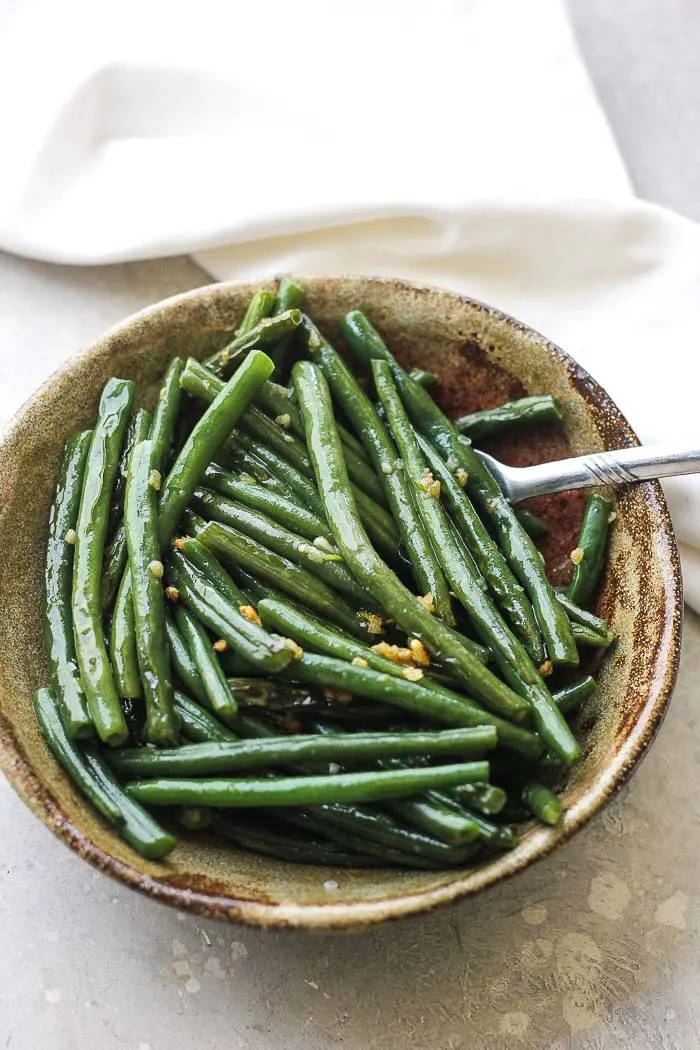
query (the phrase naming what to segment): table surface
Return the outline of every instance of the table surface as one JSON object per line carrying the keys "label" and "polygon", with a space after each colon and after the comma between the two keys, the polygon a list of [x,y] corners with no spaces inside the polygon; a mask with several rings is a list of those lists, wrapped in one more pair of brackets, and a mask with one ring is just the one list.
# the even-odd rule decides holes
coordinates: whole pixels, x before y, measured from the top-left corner
{"label": "table surface", "polygon": [[[700,620],[688,612],[680,680],[664,731],[636,776],[599,819],[551,857],[491,893],[434,914],[352,936],[273,934],[197,920],[146,900],[87,867],[32,816],[5,782],[0,783],[0,1050],[182,1050],[198,1047],[268,1050],[396,1050],[454,1050],[508,1048],[563,1050],[696,1050],[700,1045],[700,905],[694,864],[700,847],[700,809],[694,796],[700,765],[700,729],[697,700],[700,665]],[[700,7],[691,0],[568,0],[577,36],[639,194],[700,219],[699,79]],[[116,320],[150,302],[205,282],[205,276],[187,259],[72,270],[6,257],[0,259],[2,297],[0,383],[18,405],[61,360]]]}

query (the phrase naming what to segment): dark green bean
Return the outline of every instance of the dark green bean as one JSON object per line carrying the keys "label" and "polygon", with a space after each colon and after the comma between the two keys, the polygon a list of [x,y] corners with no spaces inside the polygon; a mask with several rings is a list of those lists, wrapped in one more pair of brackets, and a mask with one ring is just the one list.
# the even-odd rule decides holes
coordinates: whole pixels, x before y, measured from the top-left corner
{"label": "dark green bean", "polygon": [[562,590],[557,590],[557,599],[566,611],[572,624],[577,623],[588,628],[596,633],[604,635],[609,634],[607,622],[588,610],[584,610],[570,600]]}
{"label": "dark green bean", "polygon": [[276,673],[286,666],[293,657],[288,640],[270,634],[258,624],[249,620],[234,604],[226,600],[218,591],[179,551],[173,550],[169,557],[168,570],[183,602],[215,635],[223,639],[251,663],[269,673]]}
{"label": "dark green bean", "polygon": [[143,690],[137,652],[135,619],[131,581],[131,574],[128,570],[124,572],[117,596],[111,622],[109,648],[116,690],[119,697],[123,699],[137,699],[143,696]]}
{"label": "dark green bean", "polygon": [[385,804],[388,809],[410,823],[443,841],[457,846],[469,844],[479,837],[478,825],[469,816],[461,816],[454,807],[448,806],[425,795],[401,800],[394,800]]}
{"label": "dark green bean", "polygon": [[49,688],[38,689],[34,695],[33,706],[42,736],[57,761],[65,770],[79,791],[98,811],[110,823],[117,827],[122,821],[121,811],[110,796],[91,775],[85,764],[82,752],[69,737],[59,711],[58,702]]}
{"label": "dark green bean", "polygon": [[500,787],[485,783],[463,784],[448,790],[447,794],[462,805],[471,810],[479,812],[485,815],[494,815],[500,813],[507,800],[506,792]]}
{"label": "dark green bean", "polygon": [[491,540],[463,487],[429,443],[419,435],[417,441],[435,479],[440,482],[440,494],[451,514],[460,536],[487,583],[497,603],[508,619],[513,629],[521,639],[534,663],[538,666],[543,662],[545,654],[542,638],[532,607],[498,547]]}
{"label": "dark green bean", "polygon": [[183,736],[193,742],[198,743],[235,741],[238,737],[230,729],[222,724],[215,717],[184,694],[175,689],[175,703],[181,722]]}
{"label": "dark green bean", "polygon": [[332,535],[325,520],[279,493],[271,490],[250,475],[238,475],[225,471],[216,464],[210,464],[205,473],[203,481],[206,485],[227,497],[265,514],[278,523],[312,541],[319,537],[329,539]]}
{"label": "dark green bean", "polygon": [[428,792],[428,798],[434,801],[439,801],[448,806],[455,806],[459,814],[468,816],[474,823],[478,829],[479,836],[482,842],[492,848],[506,850],[514,848],[518,844],[519,838],[517,830],[510,826],[493,824],[479,813],[470,811],[455,801],[451,794],[438,790]]}
{"label": "dark green bean", "polygon": [[572,579],[566,593],[568,599],[578,605],[585,605],[595,591],[603,564],[612,507],[612,502],[595,491],[588,496],[577,546],[570,556],[574,564],[574,569]]}
{"label": "dark green bean", "polygon": [[268,582],[286,592],[316,612],[327,617],[357,637],[366,637],[366,631],[362,628],[354,611],[340,595],[319,578],[287,559],[240,532],[217,522],[209,522],[198,534],[198,539],[224,561],[246,569],[264,582]]}
{"label": "dark green bean", "polygon": [[247,602],[244,594],[211,551],[194,537],[186,537],[177,545],[179,549],[225,600],[229,602],[238,609]]}
{"label": "dark green bean", "polygon": [[[305,441],[305,435],[301,415],[287,388],[269,380],[261,389],[256,400],[258,404],[266,414],[278,422],[280,417],[289,417],[289,430],[298,437]],[[336,421],[336,426],[339,438],[345,449],[353,453],[360,461],[369,462],[362,443],[348,430]]]}
{"label": "dark green bean", "polygon": [[180,378],[185,364],[180,357],[172,359],[165,373],[154,410],[149,436],[153,444],[153,468],[162,473],[167,469],[173,446],[176,423],[180,408],[181,398]]}
{"label": "dark green bean", "polygon": [[313,513],[325,520],[325,515],[323,505],[315,485],[284,458],[266,446],[252,439],[239,429],[231,441],[242,450],[245,457],[254,456],[261,461],[265,469],[279,481],[288,497],[298,501]]}
{"label": "dark green bean", "polygon": [[610,632],[602,634],[578,623],[572,623],[571,627],[573,635],[578,646],[583,647],[606,649],[610,647],[615,640],[615,636]]}
{"label": "dark green bean", "polygon": [[451,626],[455,623],[447,582],[416,509],[414,498],[402,469],[394,442],[372,403],[337,352],[309,319],[305,317],[304,322],[308,348],[315,362],[322,371],[332,392],[364,444],[379,478],[383,483],[387,500],[411,565],[417,585],[422,595],[431,594],[437,615]]}
{"label": "dark green bean", "polygon": [[225,675],[209,638],[192,613],[179,602],[175,602],[175,615],[177,626],[195,663],[206,699],[206,704],[223,722],[228,723],[235,719],[237,708],[236,700],[229,686]]}
{"label": "dark green bean", "polygon": [[525,509],[516,508],[516,516],[521,525],[532,539],[537,540],[549,534],[549,528],[545,522],[533,513]]}
{"label": "dark green bean", "polygon": [[289,310],[274,317],[264,317],[253,327],[237,336],[224,348],[205,361],[205,365],[219,376],[228,376],[233,368],[238,366],[245,355],[251,351],[273,346],[285,335],[292,334],[301,322],[301,314],[299,310]]}
{"label": "dark green bean", "polygon": [[414,426],[439,450],[451,469],[466,471],[468,491],[492,523],[508,563],[530,598],[545,641],[549,658],[553,664],[577,664],[578,655],[567,616],[557,601],[538,551],[516,517],[513,509],[483,461],[472,448],[468,439],[461,435],[425,390],[413,381],[395,360],[376,331],[359,311],[353,311],[344,318],[341,326],[346,342],[365,360],[379,358],[388,362]]}
{"label": "dark green bean", "polygon": [[204,690],[197,666],[169,611],[166,608],[166,632],[173,671],[179,681],[197,701],[203,704],[207,704],[207,695]]}
{"label": "dark green bean", "polygon": [[231,527],[280,555],[296,563],[322,580],[334,589],[360,603],[367,602],[368,595],[356,581],[342,561],[342,557],[327,543],[315,544],[285,528],[263,514],[204,488],[198,488],[193,495],[192,507],[205,518]]}
{"label": "dark green bean", "polygon": [[492,702],[515,694],[489,671],[470,650],[463,646],[448,626],[430,614],[426,606],[405,587],[375,552],[358,518],[339,443],[333,425],[333,417],[328,386],[320,370],[310,362],[297,361],[293,370],[301,410],[304,417],[308,442],[320,490],[327,505],[327,518],[333,530],[337,545],[352,573],[404,631],[422,641],[441,662],[448,662],[455,675],[482,701]]}
{"label": "dark green bean", "polygon": [[122,822],[118,829],[120,836],[139,853],[146,858],[156,860],[164,858],[176,844],[175,838],[158,824],[152,816],[143,809],[139,803],[123,791],[103,757],[91,748],[85,750],[85,763],[94,779],[98,782],[104,793],[110,796],[121,812]]}
{"label": "dark green bean", "polygon": [[544,825],[554,826],[559,823],[563,812],[563,808],[560,800],[549,788],[542,784],[534,781],[529,781],[521,787],[520,796],[523,805]]}
{"label": "dark green bean", "polygon": [[273,368],[271,360],[261,351],[251,351],[194,427],[169,472],[164,484],[159,507],[161,544],[165,546],[172,537],[182,513],[187,506],[207,467],[238,422],[258,390],[269,376]]}
{"label": "dark green bean", "polygon": [[[291,309],[301,309],[304,299],[304,290],[291,276],[287,275],[280,278],[274,310],[275,315],[279,314]],[[284,369],[290,345],[294,337],[293,333],[282,337],[271,350],[270,355],[275,363],[276,372],[280,374]]]}
{"label": "dark green bean", "polygon": [[60,708],[67,733],[72,738],[88,737],[94,734],[94,726],[89,712],[76,658],[72,614],[72,580],[76,529],[85,466],[92,436],[92,431],[85,431],[68,439],[63,452],[54,498],[50,512],[45,567],[44,635],[50,664],[52,685]]}
{"label": "dark green bean", "polygon": [[105,550],[103,561],[101,595],[103,614],[107,614],[114,604],[120,584],[128,562],[128,554],[126,540],[126,534],[122,521],[118,526],[111,541]]}
{"label": "dark green bean", "polygon": [[144,409],[140,409],[131,413],[126,431],[113,487],[109,513],[110,521],[108,535],[113,537],[122,522],[126,481],[129,460],[134,447],[139,442],[146,439],[151,425],[151,413]]}
{"label": "dark green bean", "polygon": [[90,713],[100,739],[112,745],[119,745],[127,739],[128,730],[120,705],[109,660],[102,622],[101,574],[111,494],[134,391],[134,383],[125,380],[109,379],[101,395],[96,425],[87,458],[76,531],[76,544],[73,575],[72,608],[76,653]]}
{"label": "dark green bean", "polygon": [[412,682],[332,658],[304,652],[302,657],[294,661],[285,672],[285,676],[304,683],[337,690],[398,707],[427,720],[455,726],[491,725],[496,727],[500,745],[534,760],[542,753],[543,745],[537,736],[520,726],[516,726],[481,708],[466,696],[451,692],[442,686],[436,687]]}
{"label": "dark green bean", "polygon": [[148,742],[161,746],[176,744],[178,739],[178,725],[174,708],[169,649],[166,636],[163,584],[164,566],[160,559],[160,546],[157,490],[160,486],[158,473],[153,466],[154,443],[147,439],[134,447],[129,464],[125,497],[125,518],[137,654],[146,705],[146,735]]}
{"label": "dark green bean", "polygon": [[432,388],[438,381],[438,376],[434,373],[417,367],[411,369],[409,373],[410,377],[421,386],[426,389]]}
{"label": "dark green bean", "polygon": [[211,825],[213,816],[212,810],[208,807],[194,806],[182,807],[177,816],[178,822],[184,827],[189,830],[203,830],[207,828]]}
{"label": "dark green bean", "polygon": [[383,771],[341,773],[334,775],[285,777],[260,779],[252,778],[163,778],[130,782],[126,790],[132,799],[151,805],[212,805],[223,808],[269,806],[302,806],[336,802],[365,802],[405,796],[431,788],[447,787],[476,780],[488,779],[488,762],[474,762]]}
{"label": "dark green bean", "polygon": [[585,701],[596,693],[597,687],[595,679],[591,676],[586,676],[578,681],[564,687],[553,694],[553,698],[562,713],[567,715],[572,713]]}
{"label": "dark green bean", "polygon": [[361,868],[377,866],[374,858],[362,853],[357,853],[336,844],[307,836],[292,835],[287,830],[276,827],[272,830],[249,823],[245,824],[224,815],[215,815],[212,822],[212,830],[245,849],[292,863],[312,864],[332,867]]}
{"label": "dark green bean", "polygon": [[563,413],[557,401],[550,395],[534,395],[507,402],[494,408],[479,411],[459,417],[454,422],[455,427],[473,441],[489,436],[505,428],[526,423],[560,422],[563,418]]}

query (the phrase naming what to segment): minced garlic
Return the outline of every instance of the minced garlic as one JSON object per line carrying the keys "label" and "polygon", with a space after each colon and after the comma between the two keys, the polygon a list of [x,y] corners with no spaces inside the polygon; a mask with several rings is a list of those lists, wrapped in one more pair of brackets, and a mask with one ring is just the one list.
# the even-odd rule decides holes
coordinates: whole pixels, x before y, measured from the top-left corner
{"label": "minced garlic", "polygon": [[430,469],[426,467],[421,476],[419,486],[428,498],[440,499],[441,488],[440,481],[435,479]]}
{"label": "minced garlic", "polygon": [[423,666],[429,666],[430,662],[430,657],[422,642],[416,638],[410,638],[408,641],[408,646],[414,662]]}
{"label": "minced garlic", "polygon": [[583,560],[584,556],[584,551],[582,547],[577,547],[571,551],[570,555],[570,559],[572,563],[576,566],[580,565]]}
{"label": "minced garlic", "polygon": [[239,608],[239,612],[249,621],[261,625],[261,620],[255,608],[249,605],[244,605]]}

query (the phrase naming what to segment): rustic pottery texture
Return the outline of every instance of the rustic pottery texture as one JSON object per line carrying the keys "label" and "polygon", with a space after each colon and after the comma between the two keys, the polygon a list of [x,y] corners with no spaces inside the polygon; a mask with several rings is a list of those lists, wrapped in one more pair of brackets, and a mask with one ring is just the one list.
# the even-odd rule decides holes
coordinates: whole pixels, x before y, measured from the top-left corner
{"label": "rustic pottery texture", "polygon": [[[137,380],[139,401],[150,406],[166,363],[175,353],[203,356],[222,346],[240,318],[254,287],[243,284],[218,284],[169,299],[127,319],[53,376],[17,415],[0,446],[0,541],[5,569],[0,577],[0,764],[17,791],[45,823],[91,863],[157,899],[200,914],[264,926],[321,929],[351,928],[424,910],[487,887],[550,851],[600,809],[641,758],[661,723],[673,689],[680,650],[682,596],[677,551],[664,499],[657,482],[620,492],[606,572],[597,605],[621,639],[600,667],[599,694],[579,713],[577,729],[585,757],[564,786],[565,817],[558,829],[529,829],[517,849],[470,870],[422,873],[388,870],[352,872],[290,865],[247,853],[220,841],[184,838],[164,863],[142,860],[85,806],[42,742],[29,704],[32,691],[49,679],[41,632],[42,561],[48,513],[62,444],[69,433],[92,424],[102,383],[112,374]],[[554,392],[565,408],[563,431],[540,430],[495,442],[489,449],[513,464],[628,445],[637,440],[626,421],[601,388],[560,350],[510,317],[456,294],[389,280],[338,277],[304,279],[309,309],[331,336],[341,315],[353,306],[364,309],[405,364],[419,364],[440,374],[442,404],[452,413],[471,411],[523,393]],[[554,578],[564,580],[583,505],[580,492],[544,498],[535,507],[557,530],[544,549]]]}

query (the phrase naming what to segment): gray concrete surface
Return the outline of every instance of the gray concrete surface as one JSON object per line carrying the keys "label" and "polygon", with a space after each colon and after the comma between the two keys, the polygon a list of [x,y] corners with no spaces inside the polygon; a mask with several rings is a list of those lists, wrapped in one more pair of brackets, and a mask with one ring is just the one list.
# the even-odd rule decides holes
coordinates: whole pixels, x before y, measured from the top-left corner
{"label": "gray concrete surface", "polygon": [[[192,1048],[271,1050],[477,1050],[619,1050],[696,1050],[700,1045],[700,904],[695,869],[700,848],[698,679],[700,672],[700,619],[689,613],[679,687],[661,736],[635,778],[599,819],[552,857],[492,893],[430,916],[356,936],[272,935],[195,920],[144,900],[88,868],[34,819],[4,782],[0,784],[0,1050],[188,1050]],[[700,41],[700,7],[692,0],[568,0],[585,59],[641,195],[700,218],[697,54]],[[10,412],[67,355],[133,309],[203,282],[203,275],[186,259],[92,269],[63,269],[5,257],[0,260],[0,414]]]}

